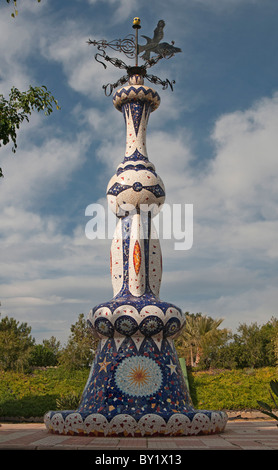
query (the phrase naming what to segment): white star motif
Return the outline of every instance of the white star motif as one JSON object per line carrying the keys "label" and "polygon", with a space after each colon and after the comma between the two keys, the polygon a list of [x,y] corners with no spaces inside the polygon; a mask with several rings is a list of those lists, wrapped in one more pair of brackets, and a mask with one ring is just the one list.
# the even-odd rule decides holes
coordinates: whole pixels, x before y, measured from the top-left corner
{"label": "white star motif", "polygon": [[167,364],[167,367],[169,367],[171,371],[171,376],[172,374],[172,373],[176,373],[176,368],[177,366],[172,363],[172,360],[170,360],[170,364]]}

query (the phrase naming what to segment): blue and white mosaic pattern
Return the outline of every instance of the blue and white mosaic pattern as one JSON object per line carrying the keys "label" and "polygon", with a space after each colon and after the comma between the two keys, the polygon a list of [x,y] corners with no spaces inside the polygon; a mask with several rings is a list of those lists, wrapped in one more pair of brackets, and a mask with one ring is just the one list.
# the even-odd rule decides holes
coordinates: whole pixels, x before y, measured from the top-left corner
{"label": "blue and white mosaic pattern", "polygon": [[126,129],[126,145],[125,156],[107,186],[107,197],[110,208],[119,218],[111,248],[110,265],[114,298],[94,307],[88,317],[88,322],[96,336],[100,339],[98,348],[78,410],[50,411],[45,416],[46,427],[51,432],[62,434],[117,436],[182,435],[209,434],[223,431],[227,421],[226,413],[219,411],[194,410],[184,379],[173,341],[183,328],[185,321],[183,312],[174,305],[160,300],[159,295],[162,273],[162,259],[159,241],[151,219],[162,207],[165,197],[165,188],[153,165],[149,160],[146,147],[146,132],[149,115],[159,106],[160,98],[154,90],[144,86],[142,77],[130,77],[130,85],[117,91],[114,96],[114,106],[124,114]]}

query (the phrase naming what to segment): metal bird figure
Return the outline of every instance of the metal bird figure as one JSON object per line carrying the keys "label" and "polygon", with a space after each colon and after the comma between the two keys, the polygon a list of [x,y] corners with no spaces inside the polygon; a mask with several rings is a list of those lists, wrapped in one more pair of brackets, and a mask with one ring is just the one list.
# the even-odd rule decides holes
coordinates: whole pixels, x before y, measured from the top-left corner
{"label": "metal bird figure", "polygon": [[181,49],[174,46],[174,43],[170,44],[166,43],[167,42],[160,43],[164,35],[163,31],[165,24],[164,20],[159,20],[157,26],[154,31],[154,34],[152,39],[147,36],[141,35],[147,40],[147,44],[143,45],[138,45],[138,50],[139,54],[144,51],[145,51],[141,58],[145,60],[149,60],[151,52],[155,52],[154,53],[164,57],[168,56],[170,57],[176,53],[181,51]]}
{"label": "metal bird figure", "polygon": [[[164,58],[169,59],[176,53],[182,50],[174,46],[174,40],[171,44],[161,41],[164,35],[163,30],[165,26],[164,20],[159,20],[153,34],[153,39],[143,35],[142,36],[148,42],[144,45],[138,45],[138,30],[141,29],[141,22],[139,17],[134,17],[132,26],[135,31],[135,35],[129,35],[122,39],[117,39],[109,42],[104,39],[99,41],[89,39],[87,42],[97,47],[98,51],[95,55],[96,61],[102,64],[105,68],[107,67],[103,60],[110,62],[114,66],[127,71],[127,74],[119,79],[116,83],[103,85],[106,96],[110,96],[115,88],[128,82],[130,77],[134,74],[138,74],[153,83],[162,85],[163,89],[170,87],[172,91],[175,81],[163,80],[156,76],[147,74],[147,68],[154,66],[159,61]],[[129,58],[135,58],[135,67],[128,66],[120,59],[108,56],[105,51],[107,47],[123,53]],[[138,66],[138,54],[143,53],[141,57],[146,62],[142,65]],[[154,57],[150,57],[152,51],[155,55]]]}

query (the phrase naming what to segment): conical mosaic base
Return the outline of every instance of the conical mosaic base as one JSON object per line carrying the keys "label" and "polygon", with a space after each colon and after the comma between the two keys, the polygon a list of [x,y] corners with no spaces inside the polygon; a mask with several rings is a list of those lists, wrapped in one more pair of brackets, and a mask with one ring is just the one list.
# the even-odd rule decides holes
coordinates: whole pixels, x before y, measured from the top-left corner
{"label": "conical mosaic base", "polygon": [[186,387],[172,340],[162,339],[159,344],[151,338],[136,337],[128,337],[123,340],[107,339],[97,353],[82,399],[80,407],[75,411],[52,411],[47,413],[45,417],[45,423],[49,431],[59,434],[71,434],[101,436],[174,436],[218,433],[224,430],[227,420],[226,413],[217,411],[194,410]]}
{"label": "conical mosaic base", "polygon": [[161,339],[159,350],[156,343],[152,338],[145,338],[139,347],[140,340],[130,337],[124,339],[119,349],[114,339],[108,339],[97,354],[84,392],[80,407],[75,411],[51,411],[45,417],[45,422],[48,429],[54,433],[102,436],[171,436],[205,434],[222,432],[226,424],[227,418],[226,413],[217,411],[196,410],[192,407],[190,397],[185,385],[177,356],[171,340]]}

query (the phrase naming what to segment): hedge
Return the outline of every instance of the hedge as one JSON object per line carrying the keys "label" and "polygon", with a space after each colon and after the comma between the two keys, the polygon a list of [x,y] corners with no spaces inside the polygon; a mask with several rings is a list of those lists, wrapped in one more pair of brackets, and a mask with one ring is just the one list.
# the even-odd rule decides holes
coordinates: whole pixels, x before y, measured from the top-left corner
{"label": "hedge", "polygon": [[[39,369],[30,374],[0,371],[0,417],[21,417],[25,418],[36,417],[42,417],[48,410],[57,409],[56,400],[71,394],[82,395],[90,370],[78,370],[72,373],[61,368],[48,368],[43,370]],[[227,410],[260,409],[256,401],[259,400],[271,403],[269,382],[278,378],[278,368],[262,368],[260,369],[204,371],[200,372],[188,370],[188,375],[192,400],[196,409]]]}

